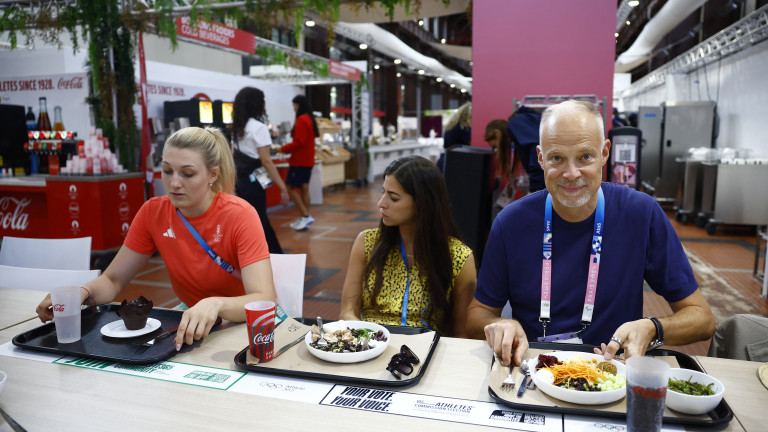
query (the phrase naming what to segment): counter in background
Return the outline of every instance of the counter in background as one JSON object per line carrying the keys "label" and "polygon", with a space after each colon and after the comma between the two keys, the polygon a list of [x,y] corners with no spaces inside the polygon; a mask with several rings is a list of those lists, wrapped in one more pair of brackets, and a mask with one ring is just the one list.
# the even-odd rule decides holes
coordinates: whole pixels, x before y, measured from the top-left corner
{"label": "counter in background", "polygon": [[93,251],[103,251],[117,248],[121,246],[131,221],[144,201],[143,173],[125,173],[88,176],[72,175],[16,177],[0,180],[0,236],[10,236],[32,238],[67,238],[91,236]]}
{"label": "counter in background", "polygon": [[443,149],[443,143],[441,138],[420,138],[417,140],[406,140],[399,144],[381,145],[370,146],[368,150],[370,159],[370,164],[367,175],[367,182],[373,182],[375,177],[383,174],[387,166],[399,157],[412,154],[419,155],[432,161],[436,162]]}

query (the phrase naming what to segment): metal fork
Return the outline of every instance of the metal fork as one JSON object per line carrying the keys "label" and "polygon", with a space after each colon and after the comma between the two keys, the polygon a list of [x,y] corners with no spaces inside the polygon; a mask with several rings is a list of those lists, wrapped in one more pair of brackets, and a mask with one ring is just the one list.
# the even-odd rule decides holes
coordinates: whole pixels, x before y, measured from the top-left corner
{"label": "metal fork", "polygon": [[168,336],[174,333],[178,330],[178,326],[177,328],[172,329],[160,334],[154,338],[142,344],[140,344],[136,351],[137,354],[141,354],[145,352],[149,347],[153,346],[155,342]]}
{"label": "metal fork", "polygon": [[[513,362],[508,369],[508,374],[506,378],[502,382],[501,389],[505,391],[509,391],[515,388],[515,382],[514,377],[512,371],[514,367]],[[502,366],[501,358],[496,358]]]}

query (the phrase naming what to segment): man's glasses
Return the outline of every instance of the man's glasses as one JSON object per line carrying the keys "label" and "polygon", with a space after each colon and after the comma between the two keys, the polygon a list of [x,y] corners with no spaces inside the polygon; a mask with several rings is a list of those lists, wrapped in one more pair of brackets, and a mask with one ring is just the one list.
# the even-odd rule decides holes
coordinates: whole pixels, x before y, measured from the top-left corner
{"label": "man's glasses", "polygon": [[413,371],[413,366],[420,362],[419,358],[406,345],[402,345],[400,352],[394,355],[391,359],[386,369],[391,372],[396,379],[401,379],[401,376],[397,374],[410,375]]}

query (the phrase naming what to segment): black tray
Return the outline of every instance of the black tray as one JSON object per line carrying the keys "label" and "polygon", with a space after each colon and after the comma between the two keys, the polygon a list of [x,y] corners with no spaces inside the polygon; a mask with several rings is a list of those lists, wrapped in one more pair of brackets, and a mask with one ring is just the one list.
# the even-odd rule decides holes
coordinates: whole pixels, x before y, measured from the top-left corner
{"label": "black tray", "polygon": [[[246,347],[235,356],[234,361],[240,368],[259,373],[283,375],[304,378],[332,380],[337,383],[342,382],[354,384],[388,387],[403,387],[417,384],[423,376],[430,362],[440,337],[438,332],[434,332],[434,338],[431,344],[430,349],[425,359],[423,359],[419,373],[406,379],[396,380],[385,380],[351,377],[339,375],[309,372],[287,369],[280,369],[248,365],[246,362],[246,353],[250,347]],[[426,333],[432,330],[424,328],[382,325],[392,333],[409,335]],[[304,324],[309,325],[316,323],[314,319],[302,318],[296,320]]]}
{"label": "black tray", "polygon": [[[603,411],[598,409],[586,408],[582,409],[565,407],[552,407],[510,402],[500,397],[489,387],[489,395],[498,403],[514,408],[579,415],[584,415],[626,419],[626,413]],[[663,424],[676,424],[694,426],[712,427],[717,426],[723,427],[732,420],[734,414],[727,402],[723,398],[719,405],[709,412],[709,419],[663,416]],[[657,349],[647,352],[648,356],[670,356],[675,357],[680,367],[697,371],[704,372],[696,361],[686,354],[671,350]],[[567,351],[592,352],[594,346],[588,345],[530,342],[530,348],[541,349],[553,351]]]}
{"label": "black tray", "polygon": [[[176,353],[174,337],[170,336],[161,339],[143,352],[139,349],[139,345],[152,339],[162,332],[178,327],[183,311],[160,309],[153,309],[149,316],[162,322],[160,328],[147,334],[133,338],[114,338],[101,335],[101,327],[120,318],[116,313],[120,305],[108,304],[84,309],[81,315],[81,339],[75,343],[59,344],[56,337],[55,324],[51,322],[15,336],[12,341],[15,346],[29,350],[131,364],[148,364],[167,359]],[[197,340],[193,346],[201,342]]]}

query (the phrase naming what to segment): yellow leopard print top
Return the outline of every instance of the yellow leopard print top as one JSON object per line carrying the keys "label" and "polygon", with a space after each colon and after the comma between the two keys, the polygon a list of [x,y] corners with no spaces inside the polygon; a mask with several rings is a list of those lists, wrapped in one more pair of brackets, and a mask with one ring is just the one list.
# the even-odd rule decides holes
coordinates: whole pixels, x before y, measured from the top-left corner
{"label": "yellow leopard print top", "polygon": [[[380,324],[395,325],[400,325],[403,299],[405,291],[407,277],[405,264],[398,249],[393,249],[387,257],[383,271],[383,281],[381,290],[376,300],[380,310],[375,312],[368,305],[375,286],[375,272],[370,272],[364,284],[361,316],[363,320]],[[410,283],[406,326],[425,327],[420,314],[429,306],[429,294],[424,287],[426,281],[425,276],[420,274],[418,267],[414,265],[410,270]],[[470,248],[457,239],[451,237],[449,243],[452,266],[451,284],[448,288],[447,295],[449,299],[456,280],[469,256],[472,252]],[[366,261],[370,259],[378,234],[379,228],[364,231],[364,244]],[[437,324],[433,321],[427,323],[432,330],[437,330]],[[450,314],[452,311],[443,311]]]}

